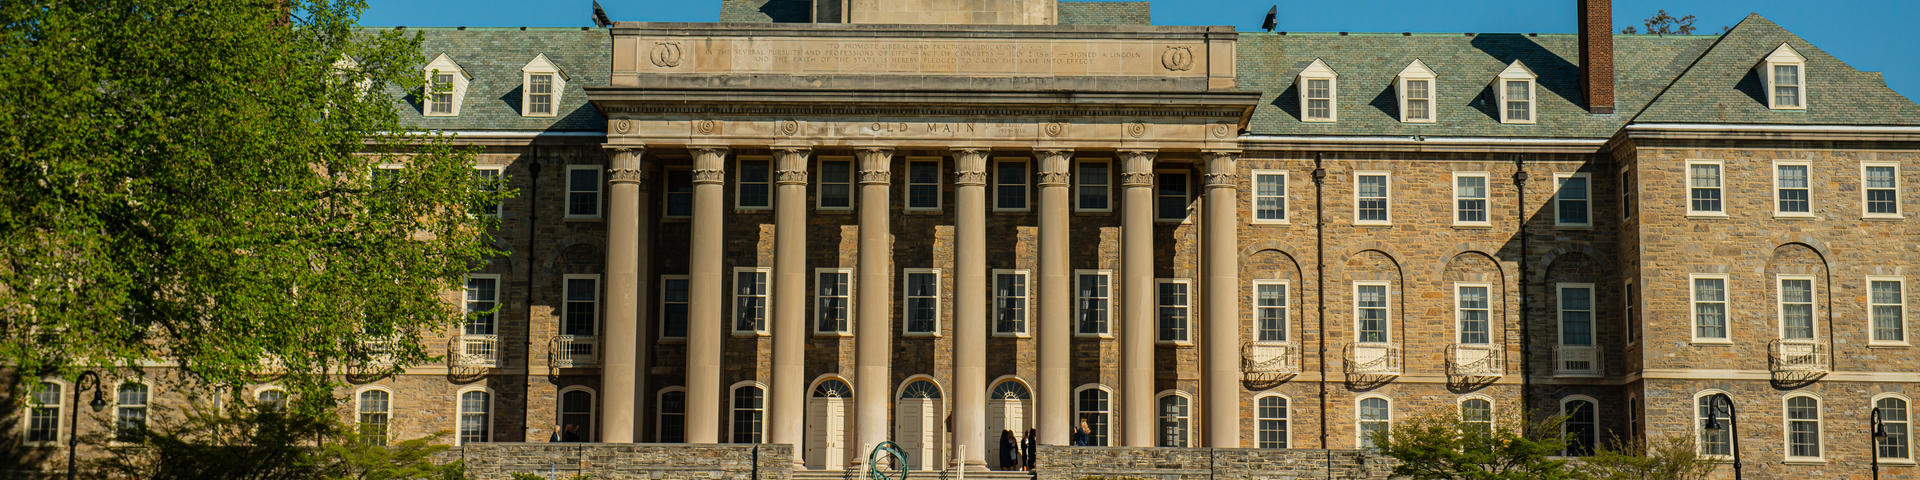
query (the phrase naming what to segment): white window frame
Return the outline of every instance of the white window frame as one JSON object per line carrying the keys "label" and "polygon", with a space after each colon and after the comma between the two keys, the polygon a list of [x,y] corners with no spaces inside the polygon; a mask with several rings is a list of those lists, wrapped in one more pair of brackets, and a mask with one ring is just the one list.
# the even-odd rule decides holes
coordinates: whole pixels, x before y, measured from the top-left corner
{"label": "white window frame", "polygon": [[[1301,122],[1316,123],[1329,123],[1337,121],[1339,108],[1337,74],[1321,59],[1316,58],[1313,62],[1299,73],[1297,79],[1297,94]],[[1311,115],[1310,103],[1314,100],[1323,100],[1319,98],[1310,97],[1310,81],[1323,80],[1328,83],[1327,96],[1324,100],[1328,101],[1327,116],[1323,117],[1315,117]]]}
{"label": "white window frame", "polygon": [[[1580,371],[1562,369],[1564,365],[1556,355],[1554,372],[1556,376],[1581,377],[1601,376],[1604,372],[1600,356],[1603,351],[1601,347],[1599,327],[1599,292],[1593,283],[1573,282],[1561,282],[1554,285],[1555,295],[1553,299],[1554,316],[1552,320],[1556,335],[1556,349],[1583,348],[1594,351],[1590,370]],[[1565,308],[1565,290],[1584,289],[1588,292],[1587,326],[1589,343],[1585,345],[1572,345],[1567,342],[1566,313],[1579,310],[1569,310]]]}
{"label": "white window frame", "polygon": [[1792,280],[1808,281],[1810,315],[1809,319],[1811,339],[1794,339],[1809,342],[1816,342],[1822,338],[1819,326],[1820,322],[1819,297],[1819,283],[1814,275],[1783,274],[1775,275],[1774,287],[1776,338],[1786,340],[1785,331],[1785,306],[1786,306],[1784,286],[1785,282]]}
{"label": "white window frame", "polygon": [[[1811,162],[1803,160],[1777,160],[1772,163],[1771,171],[1773,193],[1771,201],[1775,217],[1815,217],[1815,198],[1812,194],[1815,183]],[[1806,174],[1805,180],[1808,186],[1797,189],[1806,191],[1807,212],[1789,212],[1781,209],[1781,194],[1788,189],[1782,186],[1780,173],[1781,167],[1798,167],[1803,168]]]}
{"label": "white window frame", "polygon": [[[1289,175],[1287,170],[1263,169],[1250,170],[1250,181],[1248,195],[1248,217],[1251,224],[1286,224],[1290,223],[1288,189]],[[1264,198],[1276,198],[1280,200],[1279,219],[1269,219],[1261,218],[1260,214],[1262,210],[1259,201]],[[1260,182],[1263,177],[1278,177],[1280,190],[1278,195],[1260,195]]]}
{"label": "white window frame", "polygon": [[[1590,175],[1584,172],[1562,172],[1554,174],[1554,226],[1561,228],[1586,229],[1592,228],[1594,207],[1593,197],[1594,185]],[[1583,202],[1586,206],[1586,211],[1582,222],[1563,222],[1561,212],[1567,202]],[[1576,178],[1582,179],[1586,184],[1586,193],[1584,197],[1576,199],[1562,197],[1566,181]]]}
{"label": "white window frame", "polygon": [[[727,320],[732,336],[770,336],[771,311],[772,267],[733,267],[727,280],[729,287],[729,314]],[[740,300],[744,297],[759,297],[762,303],[761,316],[757,322],[758,328],[747,330],[739,328]],[[742,295],[739,284],[739,278],[742,273],[758,274],[762,279],[762,287],[757,295]]]}
{"label": "white window frame", "polygon": [[[64,444],[69,434],[65,415],[68,396],[78,394],[72,391],[72,385],[64,380],[48,378],[42,378],[28,387],[26,401],[22,402],[25,408],[20,421],[20,437],[22,446],[35,447],[48,447]],[[54,439],[50,441],[26,441],[31,430],[32,410],[37,407],[54,410]],[[39,383],[51,383],[59,386],[60,390],[53,404],[39,404],[32,394],[32,389],[39,388]]]}
{"label": "white window frame", "polygon": [[[1903,213],[1901,187],[1902,180],[1900,164],[1896,162],[1862,162],[1860,170],[1860,205],[1862,218],[1890,218],[1895,219],[1904,218]],[[1870,189],[1867,185],[1867,170],[1871,167],[1893,168],[1894,211],[1890,213],[1870,213],[1868,203],[1868,194]]]}
{"label": "white window frame", "polygon": [[[1392,284],[1388,281],[1354,281],[1350,287],[1352,314],[1353,320],[1352,324],[1353,342],[1357,344],[1380,345],[1390,345],[1395,343],[1395,337],[1393,333],[1394,293]],[[1362,286],[1379,286],[1384,288],[1384,296],[1385,324],[1383,329],[1385,339],[1381,341],[1370,341],[1362,340],[1361,316],[1360,312],[1362,307],[1359,302],[1359,291]]]}
{"label": "white window frame", "polygon": [[1913,448],[1913,402],[1911,398],[1904,394],[1888,392],[1872,396],[1868,404],[1869,412],[1878,407],[1878,403],[1883,400],[1890,399],[1899,400],[1905,404],[1906,414],[1906,419],[1898,422],[1905,427],[1905,445],[1906,455],[1902,457],[1886,457],[1880,456],[1880,439],[1873,439],[1873,454],[1879,463],[1883,465],[1911,465],[1915,464]]}
{"label": "white window frame", "polygon": [[[1401,71],[1396,78],[1395,90],[1398,101],[1399,120],[1403,123],[1426,124],[1436,123],[1438,115],[1436,102],[1437,82],[1435,73],[1420,60],[1416,59]],[[1409,103],[1416,100],[1425,101],[1427,106],[1427,117],[1412,117]],[[1426,97],[1414,97],[1410,86],[1413,81],[1427,82]]]}
{"label": "white window frame", "polygon": [[[944,180],[945,176],[944,163],[942,157],[922,157],[915,156],[906,158],[902,175],[901,201],[902,210],[906,212],[942,212],[944,207]],[[930,207],[914,207],[912,195],[913,188],[917,186],[933,186],[935,203]],[[933,183],[915,182],[912,176],[913,168],[917,165],[924,165],[931,163],[935,174]]]}
{"label": "white window frame", "polygon": [[[823,267],[814,269],[813,281],[810,295],[813,299],[812,305],[813,315],[809,316],[810,328],[816,336],[841,337],[851,337],[853,333],[855,316],[857,288],[854,268],[836,267]],[[838,331],[824,330],[820,329],[820,308],[821,304],[820,287],[820,281],[823,274],[839,274],[846,275],[847,285],[845,300],[845,329]]]}
{"label": "white window frame", "polygon": [[[491,172],[492,181],[498,183],[495,191],[499,189],[505,188],[505,183],[506,178],[504,165],[476,165],[472,167],[475,172]],[[490,218],[499,219],[504,210],[503,206],[503,202],[496,202],[488,207],[488,211],[484,214]]]}
{"label": "white window frame", "polygon": [[[751,380],[734,383],[726,389],[728,407],[726,411],[725,423],[726,440],[721,443],[738,444],[754,444],[766,442],[769,428],[770,393],[765,384]],[[749,411],[757,411],[759,415],[759,430],[756,434],[758,442],[743,442],[735,436],[739,433],[736,429],[737,415],[741,412],[741,408],[737,403],[737,395],[739,390],[750,387],[758,388],[761,394],[761,404],[759,408],[746,409]]]}
{"label": "white window frame", "polygon": [[[942,270],[938,268],[903,268],[900,277],[900,302],[901,335],[907,337],[941,337],[942,317],[944,310],[941,306],[943,277]],[[910,300],[916,298],[931,298],[933,302],[933,325],[930,331],[916,331],[910,330],[911,320]],[[917,274],[930,274],[934,277],[933,287],[934,294],[930,297],[911,296],[908,282],[910,277]]]}
{"label": "white window frame", "polygon": [[[1254,429],[1254,448],[1277,448],[1281,449],[1292,448],[1293,444],[1291,438],[1293,430],[1292,417],[1294,403],[1288,395],[1272,392],[1266,392],[1255,395],[1253,403],[1255,424]],[[1262,423],[1270,420],[1279,421],[1282,425],[1281,447],[1266,447],[1261,444]],[[1282,409],[1282,416],[1276,418],[1262,417],[1260,402],[1267,398],[1279,398],[1284,405]]]}
{"label": "white window frame", "polygon": [[[363,394],[372,391],[379,391],[387,394],[387,409],[383,413],[386,417],[385,437],[380,445],[386,445],[391,443],[394,423],[393,407],[398,399],[389,388],[377,385],[370,385],[356,390],[353,394],[354,408],[354,427],[353,431],[357,435],[361,434],[360,426],[363,422],[361,416],[365,415]],[[354,438],[355,442],[364,442],[360,438]]]}
{"label": "white window frame", "polygon": [[477,279],[492,280],[495,288],[493,298],[489,300],[479,300],[483,302],[491,302],[494,306],[489,323],[489,328],[492,333],[484,334],[470,334],[466,333],[467,326],[472,322],[472,318],[463,318],[460,334],[465,335],[481,335],[498,336],[501,325],[501,306],[506,302],[501,299],[505,296],[505,286],[499,274],[476,274],[466,274],[462,290],[462,313],[468,312],[471,304],[477,302],[467,298],[467,293],[471,289],[465,284]]}
{"label": "white window frame", "polygon": [[[1732,337],[1731,282],[1727,274],[1709,273],[1697,273],[1688,275],[1688,296],[1690,340],[1692,344],[1732,344]],[[1698,316],[1699,294],[1697,290],[1697,281],[1703,279],[1716,279],[1722,281],[1722,299],[1718,301],[1722,304],[1722,327],[1725,337],[1703,337],[1699,335],[1700,320]]]}
{"label": "white window frame", "polygon": [[[1905,280],[1903,276],[1892,276],[1870,275],[1865,277],[1865,298],[1867,325],[1867,337],[1869,341],[1869,346],[1909,346],[1911,334],[1909,330],[1908,293],[1905,287]],[[1896,340],[1879,340],[1875,334],[1876,322],[1874,311],[1875,306],[1894,305],[1874,303],[1872,285],[1877,282],[1894,282],[1899,286],[1900,303],[1896,305],[1900,312],[1900,338]]]}
{"label": "white window frame", "polygon": [[[1507,124],[1536,124],[1539,116],[1539,89],[1536,81],[1537,75],[1520,61],[1516,59],[1497,75],[1494,84],[1496,107],[1500,123]],[[1523,101],[1528,111],[1527,118],[1514,118],[1510,102],[1522,102],[1522,100],[1509,99],[1509,86],[1516,83],[1527,85],[1528,98]]]}
{"label": "white window frame", "polygon": [[[1372,421],[1383,422],[1390,438],[1393,430],[1393,421],[1395,417],[1393,400],[1385,395],[1375,394],[1365,394],[1355,398],[1354,408],[1355,448],[1365,450],[1369,448],[1366,444],[1366,436],[1361,424]],[[1369,399],[1379,399],[1387,403],[1387,417],[1383,420],[1365,420],[1361,412],[1363,402]]]}
{"label": "white window frame", "polygon": [[[1031,338],[1033,329],[1034,284],[1030,269],[992,269],[989,273],[989,285],[991,296],[988,312],[988,319],[994,337]],[[1004,331],[1000,328],[999,315],[999,306],[1003,300],[1010,298],[1002,295],[999,286],[1000,278],[1004,275],[1014,275],[1022,278],[1022,295],[1018,299],[1021,303],[1021,328],[1017,331]]]}
{"label": "white window frame", "polygon": [[[1770,110],[1807,110],[1807,78],[1806,59],[1788,44],[1782,43],[1764,58],[1759,67],[1762,69],[1760,76],[1764,81],[1766,89],[1766,101]],[[1791,86],[1797,88],[1796,97],[1796,105],[1782,105],[1778,103],[1778,89],[1783,86],[1775,71],[1778,66],[1796,66],[1797,83]]]}
{"label": "white window frame", "polygon": [[[1730,403],[1734,398],[1730,393],[1717,389],[1707,389],[1696,392],[1692,397],[1688,406],[1692,425],[1692,432],[1697,454],[1704,458],[1719,461],[1731,461],[1734,457],[1731,452],[1732,435],[1730,425],[1723,425],[1722,431],[1728,431],[1730,453],[1726,455],[1705,453],[1705,432],[1704,424],[1707,417],[1701,416],[1700,405],[1704,399],[1718,395],[1725,394]],[[1730,418],[1719,418],[1723,422],[1734,421]],[[1715,401],[1714,408],[1718,410],[1719,403]],[[1737,405],[1732,408],[1737,411]]]}
{"label": "white window frame", "polygon": [[260,397],[268,392],[279,392],[282,399],[276,409],[284,408],[287,401],[293,397],[281,386],[274,384],[266,384],[255,387],[251,392],[250,396],[247,400],[252,402],[258,407],[262,401]]}
{"label": "white window frame", "polygon": [[596,390],[590,387],[582,385],[574,385],[560,389],[555,395],[555,425],[559,425],[562,430],[565,425],[565,417],[568,412],[565,409],[565,398],[567,394],[577,391],[584,392],[588,395],[589,401],[586,413],[588,418],[585,431],[580,434],[580,441],[585,442],[595,441],[594,429],[597,425],[597,412],[600,400]]}
{"label": "white window frame", "polygon": [[[690,276],[685,274],[661,274],[659,278],[657,293],[660,299],[656,302],[656,317],[659,321],[659,340],[663,343],[680,343],[686,341],[686,335],[674,336],[668,335],[665,326],[665,310],[668,303],[666,295],[668,280],[677,280],[688,282],[690,287]],[[685,303],[690,310],[691,298],[691,292],[687,302],[671,302],[674,303]],[[688,318],[686,329],[690,331],[691,327],[691,318]]]}
{"label": "white window frame", "polygon": [[[135,442],[125,442],[120,437],[120,426],[119,421],[121,408],[139,408],[144,410],[141,425],[141,434],[145,435],[150,428],[154,401],[156,397],[153,385],[142,379],[130,378],[114,383],[111,392],[113,399],[111,410],[111,428],[109,429],[110,445],[131,445]],[[119,388],[128,384],[133,384],[143,386],[146,398],[145,403],[135,405],[121,404],[119,396]]]}
{"label": "white window frame", "polygon": [[[1114,201],[1113,191],[1114,177],[1114,161],[1104,158],[1085,158],[1083,159],[1075,159],[1072,175],[1072,197],[1075,212],[1096,213],[1107,213],[1113,211]],[[1083,204],[1081,194],[1082,188],[1097,187],[1102,191],[1101,195],[1106,199],[1106,208],[1098,208],[1088,207]],[[1082,167],[1091,164],[1097,164],[1105,166],[1108,174],[1102,179],[1104,183],[1083,182]]]}
{"label": "white window frame", "polygon": [[[733,207],[736,211],[751,212],[771,211],[774,203],[776,166],[772,157],[753,155],[736,155],[734,159],[734,170],[730,174],[734,190],[734,202]],[[750,162],[763,162],[767,167],[767,176],[765,182],[748,182],[740,173],[744,172],[744,164]],[[741,202],[746,197],[742,194],[751,186],[757,186],[766,190],[767,194],[767,204],[762,206],[747,205]]]}
{"label": "white window frame", "polygon": [[[1193,173],[1190,169],[1170,168],[1154,169],[1153,186],[1153,215],[1155,223],[1187,223],[1194,217],[1191,206],[1195,197],[1191,182]],[[1183,204],[1187,205],[1180,218],[1165,217],[1161,215],[1160,206],[1161,199],[1170,196],[1162,194],[1161,185],[1162,177],[1168,174],[1176,174],[1181,176],[1185,182],[1182,186],[1184,200]]]}
{"label": "white window frame", "polygon": [[[1162,448],[1191,448],[1195,443],[1195,436],[1194,420],[1197,406],[1193,396],[1187,392],[1179,390],[1164,390],[1156,394],[1154,401],[1155,446]],[[1162,402],[1169,397],[1180,398],[1185,401],[1186,409],[1185,415],[1181,417],[1176,417],[1172,420],[1181,423],[1183,441],[1181,445],[1164,445],[1164,429],[1169,417],[1162,408]]]}
{"label": "white window frame", "polygon": [[[1252,323],[1253,331],[1250,338],[1257,344],[1282,345],[1291,343],[1294,337],[1291,325],[1293,318],[1292,299],[1293,293],[1289,281],[1278,279],[1261,279],[1250,282],[1249,299],[1250,310],[1253,314]],[[1281,312],[1282,321],[1279,329],[1281,340],[1262,340],[1261,309],[1278,308]],[[1277,307],[1265,306],[1260,304],[1260,289],[1265,286],[1279,286],[1282,290],[1280,298],[1282,304]]]}
{"label": "white window frame", "polygon": [[[1113,269],[1074,269],[1072,275],[1072,287],[1075,293],[1074,311],[1073,315],[1075,336],[1085,338],[1112,338],[1114,302],[1113,303],[1114,281]],[[1082,277],[1089,275],[1103,276],[1106,280],[1106,288],[1099,298],[1106,306],[1105,310],[1105,317],[1102,321],[1105,328],[1095,332],[1085,331],[1082,327],[1081,319],[1086,299],[1080,296]]]}
{"label": "white window frame", "polygon": [[453,435],[454,446],[464,445],[463,434],[461,428],[466,412],[465,394],[472,392],[482,392],[486,394],[487,403],[485,414],[486,438],[481,442],[486,443],[495,441],[497,429],[493,428],[492,421],[499,412],[495,407],[497,394],[488,387],[481,385],[475,385],[458,389],[454,396]]}
{"label": "white window frame", "polygon": [[[1032,204],[1032,183],[1034,174],[1031,160],[1024,157],[994,157],[992,163],[992,185],[991,192],[992,212],[999,213],[1011,212],[1016,213],[1022,213],[1030,211]],[[1000,193],[1003,188],[1010,188],[1018,186],[1022,197],[1022,205],[1018,207],[1008,207],[1001,204]],[[1004,182],[1001,173],[1001,166],[1009,164],[1019,164],[1023,172],[1023,182],[1016,184]]]}
{"label": "white window frame", "polygon": [[[466,70],[445,53],[441,53],[423,67],[425,83],[422,89],[422,116],[427,117],[458,117],[472,77]],[[433,111],[433,95],[435,88],[435,78],[436,73],[449,75],[451,80],[450,103],[449,113],[437,113]]]}
{"label": "white window frame", "polygon": [[[1452,224],[1456,226],[1491,226],[1492,206],[1491,201],[1491,182],[1488,173],[1483,171],[1470,171],[1466,172],[1452,172]],[[1467,221],[1461,219],[1462,210],[1460,206],[1461,202],[1467,200],[1478,200],[1482,202],[1482,214],[1485,219],[1478,221]],[[1464,197],[1460,185],[1460,178],[1481,178],[1483,194],[1480,198]]]}
{"label": "white window frame", "polygon": [[[1590,452],[1597,452],[1605,446],[1599,443],[1599,439],[1602,428],[1602,418],[1600,414],[1601,403],[1594,397],[1582,394],[1575,394],[1561,398],[1559,404],[1558,415],[1563,415],[1570,420],[1571,416],[1566,408],[1568,404],[1577,401],[1583,401],[1592,406],[1593,429],[1586,445]],[[1561,438],[1566,438],[1569,433],[1567,427],[1570,422],[1562,421],[1560,427]],[[1563,449],[1561,453],[1564,456],[1573,456],[1569,450]],[[1572,443],[1568,441],[1567,448],[1571,447]]]}
{"label": "white window frame", "polygon": [[1497,404],[1492,397],[1481,393],[1473,393],[1460,396],[1455,400],[1456,414],[1462,423],[1480,423],[1476,421],[1470,421],[1466,419],[1464,409],[1465,404],[1469,401],[1476,400],[1487,402],[1488,408],[1488,418],[1487,425],[1490,432],[1497,423]]}
{"label": "white window frame", "polygon": [[[1827,443],[1824,437],[1824,411],[1826,403],[1822,397],[1810,393],[1800,392],[1785,394],[1781,399],[1782,453],[1784,461],[1790,463],[1798,463],[1802,462],[1817,463],[1826,461],[1824,455],[1827,450]],[[1812,420],[1815,432],[1815,442],[1814,446],[1818,451],[1818,455],[1810,456],[1797,456],[1792,453],[1792,425],[1796,420],[1791,417],[1789,402],[1797,398],[1808,398],[1814,400],[1814,411],[1815,415]]]}
{"label": "white window frame", "polygon": [[[858,164],[852,157],[838,156],[820,156],[815,161],[815,168],[810,176],[815,184],[814,193],[814,209],[818,211],[851,211],[856,207],[858,200]],[[830,185],[846,185],[848,193],[846,206],[828,206],[824,204],[825,197],[824,192],[825,186]],[[824,175],[824,165],[831,162],[847,164],[848,168],[847,180],[843,183],[837,182],[829,182]]]}
{"label": "white window frame", "polygon": [[[1353,172],[1353,221],[1355,225],[1391,225],[1393,220],[1392,211],[1392,176],[1390,172],[1378,170],[1364,170]],[[1364,177],[1371,177],[1378,176],[1383,178],[1385,183],[1385,194],[1383,198],[1385,205],[1384,211],[1386,219],[1382,220],[1362,220],[1360,214],[1361,210],[1360,203],[1362,199],[1360,189],[1360,179]]]}
{"label": "white window frame", "polygon": [[[604,313],[602,306],[601,278],[600,274],[564,274],[562,281],[561,309],[556,331],[561,335],[568,335],[590,337],[597,337],[602,329],[601,323]],[[586,335],[572,334],[566,333],[567,320],[571,313],[572,305],[575,301],[571,299],[571,280],[591,280],[593,284],[593,300],[594,320],[591,327],[591,333]]]}
{"label": "white window frame", "polygon": [[[1691,217],[1727,217],[1728,202],[1726,172],[1723,160],[1686,160],[1683,175],[1683,181],[1684,193],[1682,197],[1686,207],[1686,216]],[[1713,165],[1718,173],[1718,185],[1712,188],[1719,193],[1719,210],[1695,210],[1692,193],[1695,188],[1693,184],[1693,168],[1697,165]]]}
{"label": "white window frame", "polygon": [[[566,184],[567,202],[565,206],[564,220],[601,220],[604,207],[604,189],[605,179],[600,165],[589,165],[571,164],[566,166]],[[573,189],[572,180],[575,171],[592,171],[595,177],[594,188],[590,191]],[[594,199],[594,211],[589,214],[574,212],[572,208],[572,200],[575,195],[584,195],[591,194]]]}
{"label": "white window frame", "polygon": [[[1103,384],[1093,383],[1095,384],[1085,384],[1075,388],[1072,393],[1072,399],[1075,423],[1077,428],[1077,419],[1086,418],[1092,414],[1101,414],[1105,419],[1107,435],[1103,446],[1111,445],[1115,437],[1115,426],[1116,420],[1114,411],[1115,397],[1114,391]],[[1084,410],[1080,401],[1081,395],[1086,390],[1098,390],[1105,395],[1106,410]],[[1094,435],[1089,435],[1089,443],[1095,443]],[[1028,424],[1034,424],[1030,419]]]}
{"label": "white window frame", "polygon": [[676,385],[662,388],[655,394],[655,408],[654,437],[655,441],[664,443],[663,437],[664,433],[664,417],[669,414],[658,406],[664,405],[664,398],[668,393],[679,392],[682,396],[682,411],[675,414],[681,417],[681,430],[679,436],[681,440],[685,441],[686,413],[685,409],[687,389],[683,386]]}
{"label": "white window frame", "polygon": [[[1154,336],[1156,344],[1167,345],[1188,346],[1193,345],[1194,324],[1193,307],[1195,294],[1192,285],[1192,280],[1187,278],[1155,278],[1153,296],[1155,305],[1154,316]],[[1165,308],[1175,308],[1184,310],[1182,332],[1182,338],[1169,340],[1163,338],[1164,322],[1160,311]],[[1186,304],[1177,306],[1163,303],[1161,293],[1161,285],[1178,284],[1186,287]]]}
{"label": "white window frame", "polygon": [[[1453,308],[1455,319],[1455,333],[1452,343],[1466,345],[1492,345],[1495,337],[1493,327],[1495,322],[1493,314],[1496,301],[1490,283],[1480,282],[1455,282],[1453,292]],[[1486,331],[1487,341],[1482,343],[1467,343],[1462,338],[1465,332],[1464,326],[1465,314],[1467,310],[1460,304],[1463,298],[1461,291],[1467,288],[1481,288],[1486,290]]]}
{"label": "white window frame", "polygon": [[[521,112],[522,116],[531,117],[555,117],[560,109],[561,100],[568,77],[541,52],[522,68]],[[551,79],[549,85],[549,111],[544,113],[535,113],[530,110],[531,104],[531,94],[532,79],[534,75],[549,75]]]}

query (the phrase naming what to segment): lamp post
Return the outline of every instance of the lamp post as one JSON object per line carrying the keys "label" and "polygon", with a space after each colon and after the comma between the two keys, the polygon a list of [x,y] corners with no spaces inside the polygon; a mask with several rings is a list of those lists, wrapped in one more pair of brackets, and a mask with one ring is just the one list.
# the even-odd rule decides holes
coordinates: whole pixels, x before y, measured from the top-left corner
{"label": "lamp post", "polygon": [[1708,430],[1720,430],[1721,426],[1718,417],[1719,406],[1724,402],[1728,417],[1726,421],[1729,430],[1730,446],[1732,455],[1735,480],[1740,480],[1742,476],[1742,467],[1740,457],[1738,429],[1737,425],[1735,408],[1730,397],[1723,393],[1716,393],[1708,397],[1709,403],[1708,415],[1704,428]]}
{"label": "lamp post", "polygon": [[102,411],[107,403],[102,399],[99,377],[95,371],[83,371],[76,379],[74,395],[71,404],[72,415],[68,432],[68,441],[69,453],[67,461],[67,480],[75,479],[76,467],[75,462],[78,436],[77,427],[79,417],[78,404],[81,393],[87,389],[90,383],[94,393],[94,397],[89,403],[90,408],[96,413]]}
{"label": "lamp post", "polygon": [[1872,409],[1870,416],[1870,429],[1871,447],[1869,451],[1872,468],[1872,479],[1879,480],[1878,456],[1878,448],[1881,442],[1887,435],[1882,419],[1882,413],[1880,408],[1877,406]]}

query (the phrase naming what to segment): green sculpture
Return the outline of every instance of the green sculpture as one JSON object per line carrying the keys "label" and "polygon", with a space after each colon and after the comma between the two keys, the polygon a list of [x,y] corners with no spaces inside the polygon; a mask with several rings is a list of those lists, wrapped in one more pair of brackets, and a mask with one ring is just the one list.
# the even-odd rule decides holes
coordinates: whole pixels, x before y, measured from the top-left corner
{"label": "green sculpture", "polygon": [[[906,480],[911,469],[911,465],[906,454],[893,441],[884,441],[874,447],[870,453],[867,460],[868,477],[872,480]],[[888,455],[897,462],[898,469],[894,472],[895,476],[880,470],[882,452]]]}

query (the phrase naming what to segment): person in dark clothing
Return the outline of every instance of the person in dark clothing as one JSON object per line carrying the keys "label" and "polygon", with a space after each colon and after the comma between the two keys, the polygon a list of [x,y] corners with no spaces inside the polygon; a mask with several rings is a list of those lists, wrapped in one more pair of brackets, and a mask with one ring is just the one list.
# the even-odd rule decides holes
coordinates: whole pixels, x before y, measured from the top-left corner
{"label": "person in dark clothing", "polygon": [[562,438],[564,442],[585,442],[586,440],[580,433],[581,427],[577,424],[567,424],[563,430],[564,434]]}
{"label": "person in dark clothing", "polygon": [[1015,470],[1020,467],[1020,463],[1019,459],[1020,455],[1019,446],[1012,431],[1003,429],[1000,441],[1000,468],[1006,470]]}
{"label": "person in dark clothing", "polygon": [[1022,443],[1025,469],[1031,471],[1034,469],[1036,457],[1037,429],[1030,429]]}

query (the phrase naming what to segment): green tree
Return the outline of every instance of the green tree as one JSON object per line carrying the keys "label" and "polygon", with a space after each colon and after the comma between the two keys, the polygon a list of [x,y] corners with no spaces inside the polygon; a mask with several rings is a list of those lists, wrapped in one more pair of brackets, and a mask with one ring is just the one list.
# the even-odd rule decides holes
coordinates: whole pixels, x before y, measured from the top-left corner
{"label": "green tree", "polygon": [[450,448],[442,442],[447,432],[385,445],[359,441],[356,432],[333,415],[316,415],[247,403],[242,399],[233,399],[227,408],[210,407],[206,402],[182,408],[169,408],[166,415],[155,416],[147,432],[133,445],[111,443],[111,435],[97,434],[85,439],[91,445],[110,454],[94,463],[89,478],[135,478],[159,480],[216,478],[234,480],[398,480],[403,479],[436,480],[461,478],[462,465],[457,462],[442,464],[433,462],[433,456]]}
{"label": "green tree", "polygon": [[[136,365],[151,360],[171,362],[205,383],[243,384],[272,373],[297,396],[331,399],[330,389],[346,365],[374,365],[369,374],[424,361],[421,334],[459,322],[464,312],[448,300],[464,274],[499,254],[489,234],[495,221],[466,213],[512,194],[509,190],[475,188],[471,151],[453,147],[445,137],[409,131],[397,117],[399,93],[416,91],[424,81],[418,36],[357,29],[363,0],[9,0],[0,4],[0,176],[0,362],[25,377]],[[376,179],[373,170],[386,164],[405,166]]]}
{"label": "green tree", "polygon": [[[1668,35],[1666,34],[1688,35],[1697,29],[1693,25],[1696,18],[1693,14],[1682,17],[1674,17],[1661,8],[1655,15],[1643,21],[1647,34]],[[1639,33],[1635,27],[1630,26],[1623,29],[1621,33],[1630,34]]]}
{"label": "green tree", "polygon": [[1598,450],[1586,462],[1594,480],[1706,480],[1718,466],[1715,461],[1699,454],[1691,437],[1676,435],[1650,440],[1640,440],[1612,443]]}
{"label": "green tree", "polygon": [[[1434,412],[1395,423],[1391,431],[1376,431],[1371,439],[1379,452],[1401,461],[1393,470],[1394,475],[1415,480],[1577,480],[1586,478],[1578,471],[1568,468],[1569,460],[1556,457],[1567,445],[1558,434],[1563,417],[1542,420],[1526,426],[1516,418],[1494,419],[1490,422],[1472,422],[1453,412]],[[1525,432],[1555,432],[1551,435],[1531,434]]]}

